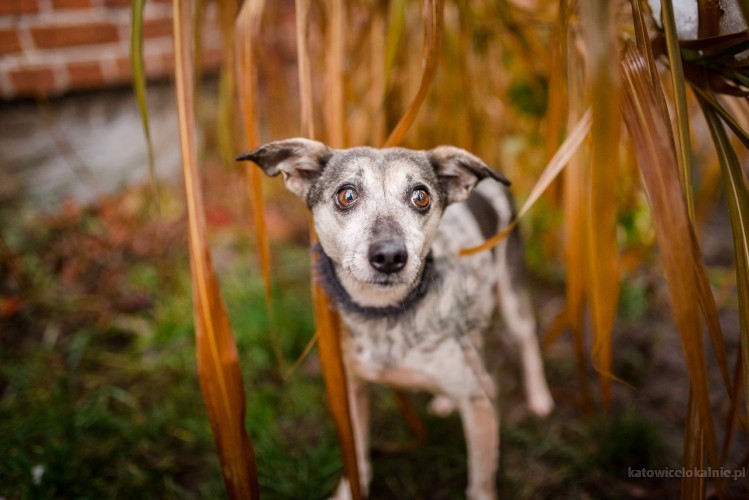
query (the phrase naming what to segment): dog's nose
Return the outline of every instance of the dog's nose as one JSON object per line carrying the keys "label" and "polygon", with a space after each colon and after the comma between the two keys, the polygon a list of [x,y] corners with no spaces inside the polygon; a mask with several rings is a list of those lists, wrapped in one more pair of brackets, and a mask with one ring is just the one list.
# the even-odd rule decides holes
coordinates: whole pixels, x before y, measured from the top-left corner
{"label": "dog's nose", "polygon": [[403,243],[390,240],[380,242],[370,245],[368,252],[369,261],[373,268],[381,272],[389,274],[400,271],[406,264],[408,257],[407,249]]}

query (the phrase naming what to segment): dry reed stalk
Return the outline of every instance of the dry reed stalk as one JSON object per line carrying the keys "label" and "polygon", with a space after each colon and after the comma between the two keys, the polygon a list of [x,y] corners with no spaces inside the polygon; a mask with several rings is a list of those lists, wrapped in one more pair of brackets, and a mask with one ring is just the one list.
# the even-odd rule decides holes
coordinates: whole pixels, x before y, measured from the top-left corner
{"label": "dry reed stalk", "polygon": [[[341,328],[339,316],[332,308],[329,299],[320,285],[313,278],[312,285],[318,350],[328,397],[328,404],[335,422],[346,476],[349,482],[352,499],[361,499],[361,492],[357,460],[357,446],[350,413],[349,390],[341,352]],[[308,38],[310,7],[310,0],[296,0],[296,29],[302,134],[311,139],[315,138],[312,84]],[[341,77],[336,62],[331,65],[336,74],[331,77],[334,82]],[[344,126],[333,117],[328,127],[334,128]],[[313,227],[309,226],[313,246],[317,239]],[[342,56],[342,47],[331,47],[337,56]],[[340,88],[334,95],[340,100],[343,94]],[[333,37],[333,43],[343,44],[342,39]],[[336,15],[342,16],[342,3]],[[332,20],[333,24],[342,22],[341,18]],[[343,119],[342,113],[336,118]],[[315,253],[314,260],[320,257]]]}
{"label": "dry reed stalk", "polygon": [[238,355],[212,263],[205,230],[205,214],[198,170],[194,108],[192,25],[192,1],[175,0],[172,4],[175,51],[175,73],[180,144],[188,213],[188,230],[195,319],[196,352],[200,385],[215,440],[227,491],[230,498],[255,499],[259,494],[256,465],[252,444],[244,428],[246,406]]}

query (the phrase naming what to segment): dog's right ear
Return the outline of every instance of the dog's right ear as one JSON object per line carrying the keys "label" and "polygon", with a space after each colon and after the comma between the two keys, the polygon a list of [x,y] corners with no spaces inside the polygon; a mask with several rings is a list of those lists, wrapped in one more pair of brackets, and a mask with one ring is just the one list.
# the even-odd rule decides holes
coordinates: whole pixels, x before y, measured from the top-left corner
{"label": "dog's right ear", "polygon": [[489,168],[484,161],[465,150],[451,146],[439,146],[426,152],[429,159],[447,195],[448,203],[464,201],[480,180],[487,178],[492,178],[508,186],[511,182],[503,175]]}
{"label": "dog's right ear", "polygon": [[333,153],[324,143],[304,138],[294,138],[267,143],[254,150],[236,157],[236,161],[250,160],[257,164],[267,175],[274,176],[282,173],[287,189],[306,202],[310,187],[320,175],[323,167]]}

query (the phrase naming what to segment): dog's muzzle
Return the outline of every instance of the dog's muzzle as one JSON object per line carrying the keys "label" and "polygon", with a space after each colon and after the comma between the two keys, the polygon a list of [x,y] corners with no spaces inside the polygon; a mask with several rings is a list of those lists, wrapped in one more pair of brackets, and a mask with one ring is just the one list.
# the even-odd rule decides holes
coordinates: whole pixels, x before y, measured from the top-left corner
{"label": "dog's muzzle", "polygon": [[398,272],[404,268],[408,259],[408,253],[405,244],[401,242],[392,240],[387,240],[371,244],[368,250],[368,258],[371,266],[380,273],[391,274]]}

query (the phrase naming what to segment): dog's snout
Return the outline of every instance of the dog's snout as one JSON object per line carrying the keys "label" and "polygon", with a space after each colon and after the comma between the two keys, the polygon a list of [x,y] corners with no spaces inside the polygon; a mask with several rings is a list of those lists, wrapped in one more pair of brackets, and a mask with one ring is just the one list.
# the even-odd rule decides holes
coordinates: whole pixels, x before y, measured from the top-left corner
{"label": "dog's snout", "polygon": [[389,274],[400,271],[406,264],[408,257],[408,253],[405,244],[401,242],[389,240],[372,244],[369,248],[368,255],[369,261],[373,268],[381,272]]}

